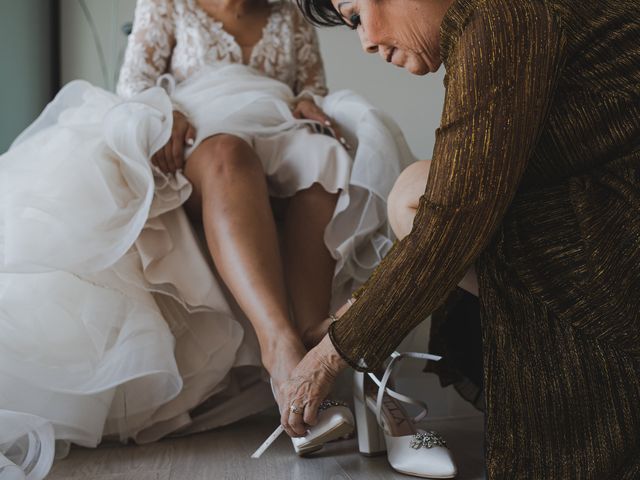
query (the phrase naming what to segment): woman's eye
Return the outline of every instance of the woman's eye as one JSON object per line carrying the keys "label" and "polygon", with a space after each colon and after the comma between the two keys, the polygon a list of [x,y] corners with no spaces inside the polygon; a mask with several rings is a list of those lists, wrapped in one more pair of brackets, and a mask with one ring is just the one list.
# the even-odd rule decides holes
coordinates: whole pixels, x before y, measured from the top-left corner
{"label": "woman's eye", "polygon": [[352,14],[349,18],[349,26],[352,30],[356,30],[359,25],[360,25],[360,15],[358,14]]}

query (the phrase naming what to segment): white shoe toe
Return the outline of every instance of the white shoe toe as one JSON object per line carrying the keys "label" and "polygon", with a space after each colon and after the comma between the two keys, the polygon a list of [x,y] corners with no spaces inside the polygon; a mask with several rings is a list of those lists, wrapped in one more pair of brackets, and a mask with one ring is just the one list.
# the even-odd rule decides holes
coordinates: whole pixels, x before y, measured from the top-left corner
{"label": "white shoe toe", "polygon": [[431,448],[421,447],[417,449],[411,447],[411,441],[413,436],[391,437],[385,437],[387,445],[389,462],[394,469],[400,472],[411,475],[427,478],[452,478],[456,476],[457,470],[451,454],[448,448],[440,446],[435,446]]}

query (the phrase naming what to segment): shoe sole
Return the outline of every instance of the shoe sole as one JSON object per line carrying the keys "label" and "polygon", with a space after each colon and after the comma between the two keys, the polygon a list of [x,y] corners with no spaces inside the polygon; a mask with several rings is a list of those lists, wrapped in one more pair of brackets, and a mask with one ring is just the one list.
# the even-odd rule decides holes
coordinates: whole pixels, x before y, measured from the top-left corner
{"label": "shoe sole", "polygon": [[409,472],[394,468],[395,467],[391,466],[394,470],[400,473],[411,476],[420,478],[433,479],[447,479],[454,478],[458,475],[457,474],[448,476],[437,476],[429,475],[429,476],[417,474],[412,472]]}
{"label": "shoe sole", "polygon": [[360,454],[361,455],[368,458],[372,458],[381,456],[386,454],[386,450],[384,450],[380,451],[367,453],[363,452],[359,452]]}
{"label": "shoe sole", "polygon": [[296,453],[300,456],[304,456],[317,451],[323,448],[324,444],[332,440],[337,439],[353,431],[354,426],[346,422],[340,424],[329,430],[315,439],[312,445],[305,447],[300,447]]}

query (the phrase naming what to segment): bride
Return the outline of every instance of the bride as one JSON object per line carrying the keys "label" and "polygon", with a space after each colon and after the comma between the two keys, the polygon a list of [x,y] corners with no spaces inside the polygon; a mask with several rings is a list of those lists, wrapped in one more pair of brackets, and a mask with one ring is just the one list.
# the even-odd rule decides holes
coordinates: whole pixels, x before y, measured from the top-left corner
{"label": "bride", "polygon": [[82,81],[70,82],[0,160],[0,475],[11,468],[33,479],[46,476],[55,455],[64,456],[70,443],[93,447],[106,437],[148,443],[170,434],[187,434],[227,424],[266,408],[273,401],[268,376],[277,390],[309,348],[325,334],[329,315],[363,282],[391,246],[384,202],[399,172],[414,160],[394,122],[350,91],[327,95],[316,34],[290,3],[261,0],[139,0],[116,96]]}

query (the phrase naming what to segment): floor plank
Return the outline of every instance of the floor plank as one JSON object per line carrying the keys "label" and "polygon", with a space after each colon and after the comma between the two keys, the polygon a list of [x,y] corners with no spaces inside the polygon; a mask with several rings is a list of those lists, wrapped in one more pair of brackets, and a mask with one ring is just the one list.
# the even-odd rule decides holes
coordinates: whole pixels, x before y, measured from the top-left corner
{"label": "floor plank", "polygon": [[104,475],[110,480],[126,480],[130,478],[144,480],[168,480],[174,456],[174,445],[170,441],[141,446],[129,445],[103,445],[96,449],[89,449],[74,447],[67,458],[55,463],[51,472],[47,478],[54,480],[94,479]]}
{"label": "floor plank", "polygon": [[[411,477],[394,472],[387,463],[386,456],[364,457],[358,453],[356,439],[330,443],[307,459],[295,457],[289,438],[283,434],[259,460],[251,460],[250,455],[275,428],[279,419],[271,411],[214,431],[182,438],[169,439],[149,445],[135,446],[106,445],[96,449],[73,448],[67,458],[56,463],[48,479],[53,480],[234,480],[260,479],[297,480],[405,480]],[[459,470],[458,480],[483,480],[482,439],[482,416],[461,419],[444,419],[431,421],[426,427],[441,431],[455,455]]]}

